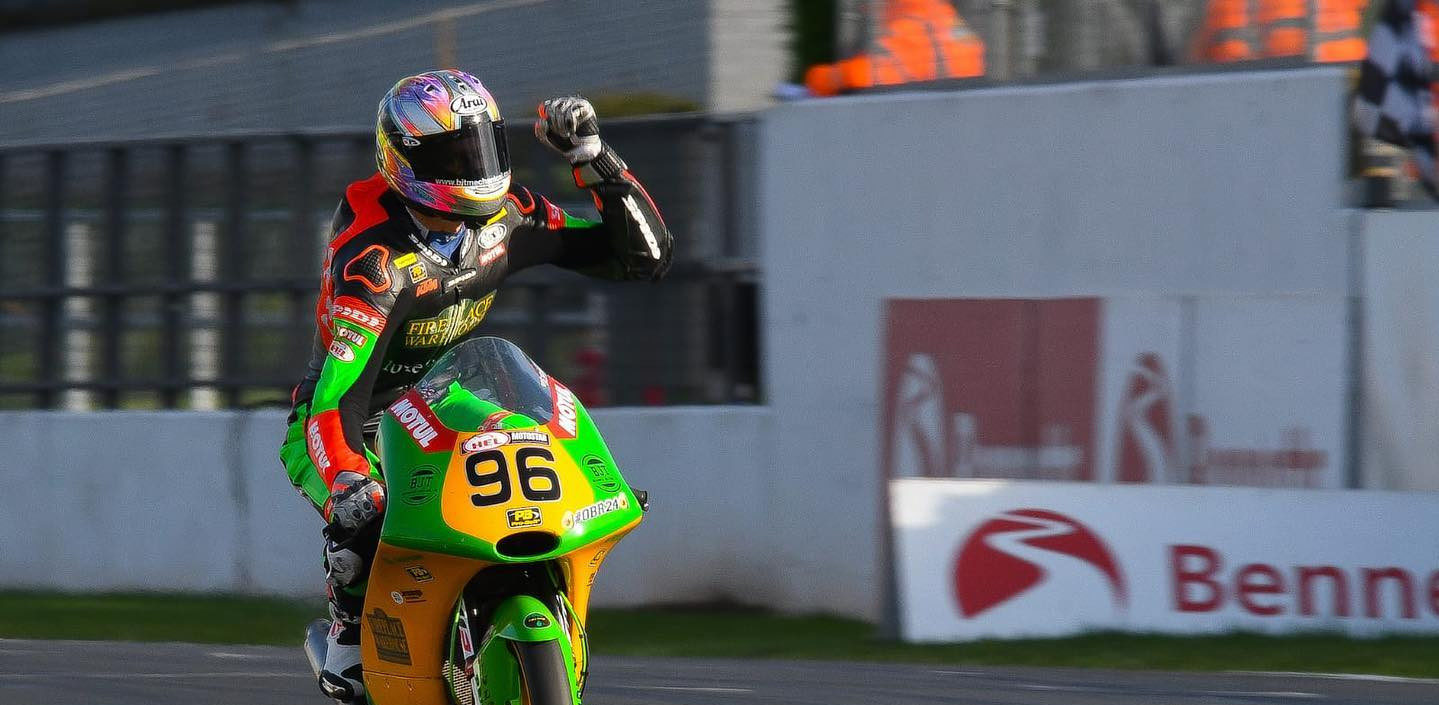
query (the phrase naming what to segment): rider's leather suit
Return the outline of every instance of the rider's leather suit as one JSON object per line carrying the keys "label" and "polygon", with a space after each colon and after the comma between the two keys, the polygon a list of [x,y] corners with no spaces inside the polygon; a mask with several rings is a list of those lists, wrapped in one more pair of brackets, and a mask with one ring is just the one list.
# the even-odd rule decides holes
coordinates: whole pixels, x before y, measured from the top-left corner
{"label": "rider's leather suit", "polygon": [[293,392],[290,426],[280,455],[293,484],[322,512],[336,474],[345,470],[379,477],[374,456],[366,449],[365,421],[401,395],[448,349],[474,332],[485,316],[506,276],[525,268],[548,263],[602,278],[620,280],[657,280],[669,267],[673,242],[656,206],[627,168],[602,177],[592,169],[576,168],[575,183],[590,192],[603,220],[597,222],[573,216],[523,186],[512,186],[502,209],[484,222],[468,226],[452,259],[426,244],[424,231],[379,174],[349,185],[333,219],[333,233],[322,272],[315,341],[307,373]]}

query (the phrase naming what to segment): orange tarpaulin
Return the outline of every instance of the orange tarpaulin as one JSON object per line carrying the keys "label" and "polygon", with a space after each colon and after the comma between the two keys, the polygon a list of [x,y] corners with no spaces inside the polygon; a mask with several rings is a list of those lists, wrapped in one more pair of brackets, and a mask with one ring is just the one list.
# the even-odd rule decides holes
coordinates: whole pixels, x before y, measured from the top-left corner
{"label": "orange tarpaulin", "polygon": [[825,96],[873,87],[944,78],[980,77],[984,72],[984,45],[946,0],[891,0],[886,5],[886,14],[882,35],[872,43],[868,51],[832,64],[822,64],[810,67],[804,81],[812,94]]}
{"label": "orange tarpaulin", "polygon": [[1319,62],[1350,62],[1364,59],[1366,45],[1361,33],[1362,18],[1368,0],[1210,0],[1203,26],[1196,38],[1195,54],[1201,61],[1226,62],[1265,58],[1292,57],[1310,57]]}

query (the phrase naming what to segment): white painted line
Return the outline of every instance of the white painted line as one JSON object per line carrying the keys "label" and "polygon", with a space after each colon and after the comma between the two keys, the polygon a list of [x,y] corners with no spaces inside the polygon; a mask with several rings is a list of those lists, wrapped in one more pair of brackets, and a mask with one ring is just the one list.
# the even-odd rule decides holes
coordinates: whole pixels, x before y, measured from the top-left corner
{"label": "white painted line", "polygon": [[1019,683],[1013,685],[1020,689],[1026,690],[1051,692],[1094,693],[1100,693],[1113,692],[1112,689],[1101,688],[1085,686],[1073,686],[1027,683]]}
{"label": "white painted line", "polygon": [[1328,697],[1321,694],[1292,691],[1199,691],[1199,694],[1218,697],[1278,698],[1293,699],[1322,699]]}
{"label": "white painted line", "polygon": [[613,685],[609,688],[636,690],[675,692],[691,692],[737,694],[754,693],[752,689],[746,688],[718,687],[661,686],[619,685]]}
{"label": "white painted line", "polygon": [[293,659],[293,656],[288,654],[255,654],[228,652],[210,652],[205,655],[210,657],[224,659],[283,659],[288,660]]}
{"label": "white painted line", "polygon": [[1439,684],[1439,679],[1366,674],[1308,672],[1269,671],[1227,671],[1226,673],[1245,676],[1306,678],[1333,680],[1346,680],[1385,683],[1433,684]]}
{"label": "white painted line", "polygon": [[948,675],[971,676],[983,676],[987,674],[977,671],[938,670],[932,670],[929,672],[935,674]]}

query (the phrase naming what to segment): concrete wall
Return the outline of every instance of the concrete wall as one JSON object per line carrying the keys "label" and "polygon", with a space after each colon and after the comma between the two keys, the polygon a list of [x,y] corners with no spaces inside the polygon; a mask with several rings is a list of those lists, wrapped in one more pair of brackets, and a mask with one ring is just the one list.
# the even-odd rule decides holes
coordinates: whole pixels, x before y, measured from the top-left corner
{"label": "concrete wall", "polygon": [[1364,486],[1382,489],[1439,490],[1439,363],[1434,351],[1439,350],[1439,214],[1432,211],[1396,212],[1375,211],[1363,214],[1363,418],[1361,440]]}
{"label": "concrete wall", "polygon": [[[1341,209],[1343,72],[1318,70],[1235,73],[815,101],[779,106],[762,119],[759,155],[767,397],[775,416],[775,470],[811,478],[779,487],[774,499],[793,524],[782,551],[792,602],[878,617],[879,405],[882,301],[891,297],[1010,297],[1203,292],[1343,298],[1348,291],[1349,241]],[[844,487],[841,497],[809,490],[818,486]]]}
{"label": "concrete wall", "polygon": [[[0,556],[0,587],[87,589],[232,590],[289,595],[318,595],[321,591],[319,517],[291,487],[275,455],[285,427],[282,411],[252,412],[118,412],[102,413],[0,412],[0,535],[7,538]],[[769,411],[759,408],[680,408],[598,410],[594,416],[629,481],[652,494],[652,509],[644,525],[617,548],[597,583],[597,605],[622,605],[730,598],[762,603],[777,599],[772,576],[784,570],[765,544],[770,531],[769,466],[760,461],[767,452]]]}
{"label": "concrete wall", "polygon": [[[1336,69],[1243,73],[830,100],[784,105],[759,117],[757,216],[764,267],[763,350],[769,408],[606,410],[595,415],[632,482],[655,497],[649,525],[621,546],[600,579],[602,604],[730,597],[796,611],[818,610],[874,618],[880,613],[878,552],[881,307],[886,298],[1172,295],[1284,296],[1330,304],[1349,295],[1351,238],[1341,209],[1343,74]],[[279,414],[154,415],[121,413],[113,415],[0,415],[0,480],[13,491],[0,496],[0,532],[22,549],[0,551],[0,576],[16,584],[116,587],[141,585],[313,592],[318,587],[317,522],[288,487],[273,455],[280,430]]]}

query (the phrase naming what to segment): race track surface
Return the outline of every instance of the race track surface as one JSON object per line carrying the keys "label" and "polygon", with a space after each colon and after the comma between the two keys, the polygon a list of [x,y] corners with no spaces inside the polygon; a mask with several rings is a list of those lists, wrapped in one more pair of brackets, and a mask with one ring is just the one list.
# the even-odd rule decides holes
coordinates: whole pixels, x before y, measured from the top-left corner
{"label": "race track surface", "polygon": [[[1023,668],[953,667],[807,662],[615,658],[596,657],[585,705],[924,705],[940,703],[966,705],[1256,705],[1278,704],[1415,705],[1439,703],[1439,680],[1293,674],[1203,674]],[[324,705],[300,648],[13,640],[0,640],[0,705]]]}

